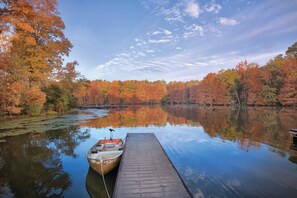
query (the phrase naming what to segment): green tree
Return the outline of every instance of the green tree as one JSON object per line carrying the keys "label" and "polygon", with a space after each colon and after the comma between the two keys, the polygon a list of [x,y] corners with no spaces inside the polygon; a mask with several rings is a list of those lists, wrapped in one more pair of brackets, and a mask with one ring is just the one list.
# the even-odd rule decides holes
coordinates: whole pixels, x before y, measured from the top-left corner
{"label": "green tree", "polygon": [[76,92],[80,91],[77,89],[78,83],[78,79],[80,76],[80,75],[76,70],[77,65],[78,67],[78,63],[77,61],[73,61],[66,64],[66,66],[61,69],[60,76],[60,81],[62,85],[62,86],[66,93],[69,99],[69,107],[72,108],[77,106],[78,100],[76,96],[77,95]]}
{"label": "green tree", "polygon": [[291,46],[290,46],[286,52],[287,57],[292,58],[293,58],[297,59],[297,42],[296,42]]}
{"label": "green tree", "polygon": [[267,85],[264,85],[261,90],[260,93],[260,95],[263,99],[266,105],[273,105],[277,103],[278,102],[277,97],[277,92],[276,88],[271,87]]}
{"label": "green tree", "polygon": [[44,92],[46,93],[46,109],[47,111],[51,111],[53,110],[60,114],[64,112],[69,109],[69,99],[67,94],[66,91],[56,84],[51,84],[49,87],[45,88]]}
{"label": "green tree", "polygon": [[240,75],[236,70],[232,69],[227,69],[229,70],[222,70],[219,72],[219,76],[220,80],[226,83],[230,93],[233,98],[235,97],[238,104],[240,104],[240,101],[238,91],[238,85],[240,77]]}

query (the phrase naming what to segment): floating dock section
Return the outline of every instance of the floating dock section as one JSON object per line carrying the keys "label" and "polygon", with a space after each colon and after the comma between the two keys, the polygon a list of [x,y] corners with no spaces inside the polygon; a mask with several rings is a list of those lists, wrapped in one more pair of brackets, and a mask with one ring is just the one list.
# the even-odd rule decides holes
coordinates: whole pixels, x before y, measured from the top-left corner
{"label": "floating dock section", "polygon": [[184,184],[158,141],[153,133],[128,133],[127,135],[125,147],[118,173],[113,195],[114,198],[157,197],[183,198],[191,197]]}

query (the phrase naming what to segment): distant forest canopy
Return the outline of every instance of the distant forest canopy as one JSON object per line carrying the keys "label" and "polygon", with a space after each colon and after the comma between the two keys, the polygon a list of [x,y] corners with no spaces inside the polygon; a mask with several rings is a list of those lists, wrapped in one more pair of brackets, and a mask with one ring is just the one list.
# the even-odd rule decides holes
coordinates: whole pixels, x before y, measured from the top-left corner
{"label": "distant forest canopy", "polygon": [[155,81],[155,82],[131,80],[125,81],[113,81],[111,82],[99,80],[91,81],[80,81],[80,90],[77,96],[79,106],[102,105],[108,104],[117,105],[150,104],[187,104],[210,105],[248,105],[271,106],[279,105],[286,106],[297,106],[297,41],[286,52],[286,56],[278,55],[263,66],[261,67],[256,63],[248,63],[246,60],[241,62],[233,69],[222,70],[216,73],[209,73],[201,81],[177,82],[166,83],[165,81]]}
{"label": "distant forest canopy", "polygon": [[287,49],[286,55],[278,55],[261,68],[257,63],[240,62],[234,69],[222,70],[217,73],[209,73],[202,81],[178,82],[167,83],[163,80],[154,82],[130,80],[126,81],[114,81],[110,82],[101,80],[90,81],[81,76],[75,69],[79,64],[75,61],[63,65],[63,57],[68,55],[72,47],[71,43],[65,36],[63,32],[65,26],[58,13],[56,0],[21,0],[2,0],[0,5],[0,115],[22,114],[37,115],[42,112],[55,113],[62,113],[77,106],[102,105],[114,105],[153,104],[184,104],[215,105],[274,105],[297,106],[297,42]]}

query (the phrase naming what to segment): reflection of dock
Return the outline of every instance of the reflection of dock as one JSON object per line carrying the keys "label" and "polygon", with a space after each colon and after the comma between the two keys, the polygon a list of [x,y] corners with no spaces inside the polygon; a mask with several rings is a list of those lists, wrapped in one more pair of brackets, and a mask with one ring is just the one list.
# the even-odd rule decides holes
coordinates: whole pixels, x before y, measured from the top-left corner
{"label": "reflection of dock", "polygon": [[297,129],[290,129],[289,131],[293,137],[297,137]]}
{"label": "reflection of dock", "polygon": [[297,129],[290,129],[289,132],[292,136],[292,143],[290,148],[293,150],[296,150],[297,152]]}
{"label": "reflection of dock", "polygon": [[117,198],[120,197],[190,197],[181,179],[153,133],[146,133],[138,134],[128,133],[127,136],[126,143],[117,178],[113,197]]}
{"label": "reflection of dock", "polygon": [[87,106],[79,106],[80,109],[108,109],[121,108],[125,108],[129,106],[126,105],[91,105]]}

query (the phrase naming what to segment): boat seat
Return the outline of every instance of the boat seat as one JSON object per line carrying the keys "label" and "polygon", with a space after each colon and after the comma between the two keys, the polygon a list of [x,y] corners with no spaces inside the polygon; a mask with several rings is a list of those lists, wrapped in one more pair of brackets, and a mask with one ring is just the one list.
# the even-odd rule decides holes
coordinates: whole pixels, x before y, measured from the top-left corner
{"label": "boat seat", "polygon": [[97,153],[97,149],[96,148],[92,148],[91,151],[91,153]]}
{"label": "boat seat", "polygon": [[115,147],[117,145],[114,143],[106,143],[105,142],[104,147],[108,148]]}

